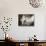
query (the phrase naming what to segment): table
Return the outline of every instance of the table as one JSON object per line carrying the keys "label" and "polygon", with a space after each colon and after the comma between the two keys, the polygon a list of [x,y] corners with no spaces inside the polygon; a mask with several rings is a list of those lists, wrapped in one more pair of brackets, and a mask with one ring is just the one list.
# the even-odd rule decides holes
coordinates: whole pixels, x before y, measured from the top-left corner
{"label": "table", "polygon": [[43,40],[35,41],[23,40],[16,40],[10,41],[10,39],[8,43],[11,44],[13,44],[17,46],[46,46],[46,40]]}

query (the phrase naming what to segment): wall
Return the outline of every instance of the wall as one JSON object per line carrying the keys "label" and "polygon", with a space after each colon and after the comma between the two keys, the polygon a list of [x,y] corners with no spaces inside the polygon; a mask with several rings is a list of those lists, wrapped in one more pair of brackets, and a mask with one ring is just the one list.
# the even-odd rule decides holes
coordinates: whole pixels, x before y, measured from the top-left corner
{"label": "wall", "polygon": [[[30,38],[28,37],[32,37],[35,33],[36,34],[38,39],[41,40],[45,40],[46,39],[45,36],[46,32],[45,34],[45,18],[46,12],[45,14],[46,10],[46,9],[44,5],[42,6],[44,7],[36,8],[32,8],[30,5],[28,0],[0,0],[0,20],[1,18],[1,17],[5,16],[8,17],[12,17],[13,19],[12,25],[10,31],[8,31],[11,35],[12,33],[12,36],[16,38],[18,40],[26,40]],[[33,27],[19,27],[18,24],[18,14],[27,14],[25,13],[30,14],[34,14],[35,16],[35,26]],[[1,35],[2,35],[2,32],[4,34],[1,30],[0,32],[0,36]],[[1,36],[0,37],[0,39],[5,39]]]}

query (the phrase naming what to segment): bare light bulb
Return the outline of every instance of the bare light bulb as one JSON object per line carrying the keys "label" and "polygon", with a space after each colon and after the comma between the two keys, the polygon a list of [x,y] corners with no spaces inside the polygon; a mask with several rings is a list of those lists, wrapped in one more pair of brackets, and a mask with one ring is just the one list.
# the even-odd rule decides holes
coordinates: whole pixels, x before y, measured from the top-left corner
{"label": "bare light bulb", "polygon": [[8,34],[6,34],[7,39],[8,38]]}

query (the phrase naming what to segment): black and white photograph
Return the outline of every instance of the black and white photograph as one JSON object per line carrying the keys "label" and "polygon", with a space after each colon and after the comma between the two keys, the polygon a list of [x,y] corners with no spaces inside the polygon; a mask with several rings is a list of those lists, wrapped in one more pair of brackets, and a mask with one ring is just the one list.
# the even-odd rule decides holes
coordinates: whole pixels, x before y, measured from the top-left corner
{"label": "black and white photograph", "polygon": [[43,0],[29,0],[29,4],[34,8],[40,8],[38,7],[42,6],[43,2]]}
{"label": "black and white photograph", "polygon": [[34,14],[19,14],[18,17],[18,25],[21,26],[34,26],[34,21],[35,19]]}

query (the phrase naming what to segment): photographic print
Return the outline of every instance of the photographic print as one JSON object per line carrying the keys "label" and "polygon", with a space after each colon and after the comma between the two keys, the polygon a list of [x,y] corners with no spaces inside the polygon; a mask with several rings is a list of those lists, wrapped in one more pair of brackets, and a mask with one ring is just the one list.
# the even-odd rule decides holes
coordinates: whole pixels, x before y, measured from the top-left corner
{"label": "photographic print", "polygon": [[21,26],[34,26],[34,22],[35,18],[34,19],[34,14],[19,14],[18,17],[18,25]]}
{"label": "photographic print", "polygon": [[43,0],[29,0],[30,5],[34,8],[38,8],[39,7],[43,4]]}

